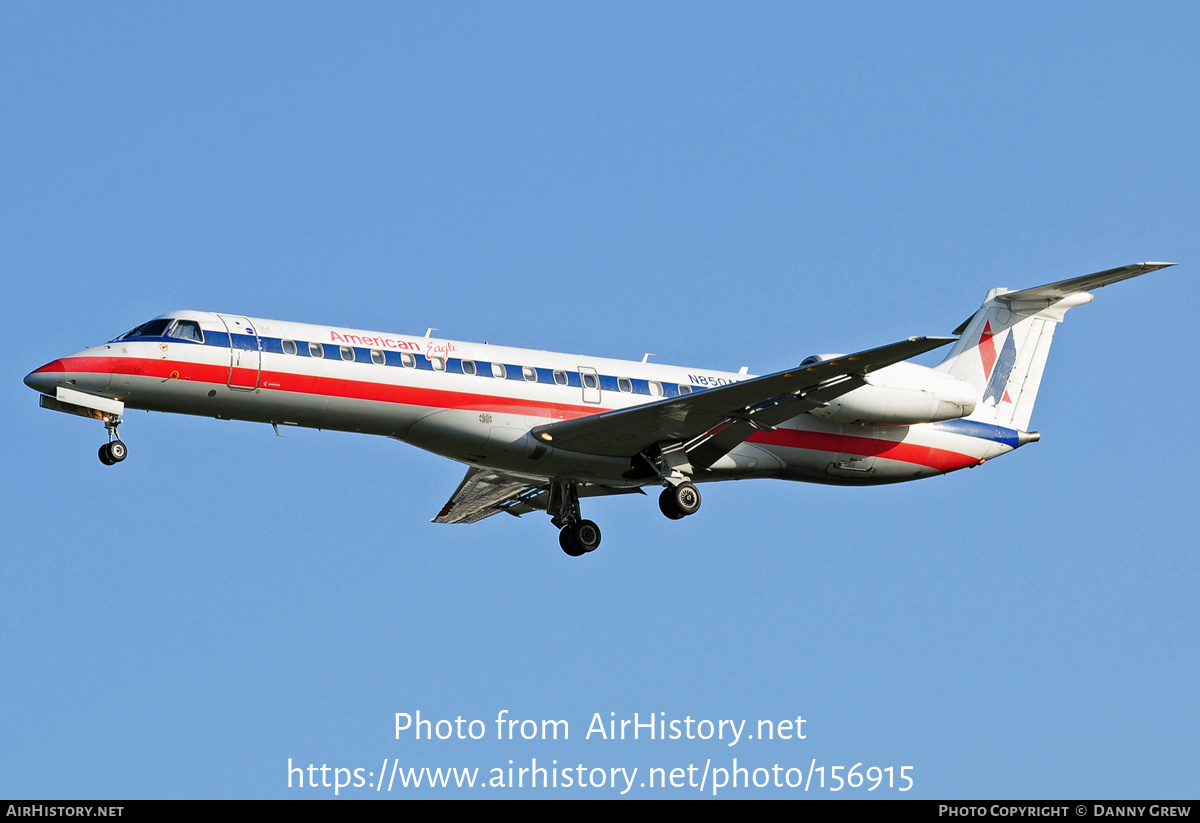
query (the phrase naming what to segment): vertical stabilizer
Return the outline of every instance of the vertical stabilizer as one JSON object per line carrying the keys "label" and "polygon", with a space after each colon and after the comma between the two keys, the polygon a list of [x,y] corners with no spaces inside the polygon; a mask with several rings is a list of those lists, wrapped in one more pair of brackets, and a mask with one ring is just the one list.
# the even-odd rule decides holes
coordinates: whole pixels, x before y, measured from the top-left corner
{"label": "vertical stabilizer", "polygon": [[1090,302],[1093,298],[1089,290],[1173,265],[1169,263],[1141,263],[1014,292],[1003,289],[993,289],[979,310],[955,332],[961,336],[938,369],[975,386],[978,392],[977,404],[969,419],[977,419],[1024,431],[1028,428],[1056,327],[1070,308]]}

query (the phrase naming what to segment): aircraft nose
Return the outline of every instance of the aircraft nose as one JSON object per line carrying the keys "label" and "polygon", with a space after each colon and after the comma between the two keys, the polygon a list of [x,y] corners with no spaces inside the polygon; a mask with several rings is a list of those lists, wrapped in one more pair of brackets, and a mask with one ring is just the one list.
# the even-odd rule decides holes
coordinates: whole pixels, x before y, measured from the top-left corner
{"label": "aircraft nose", "polygon": [[66,372],[65,363],[60,359],[51,362],[29,373],[24,379],[25,384],[37,391],[47,394],[54,394],[56,385],[59,381],[59,376]]}

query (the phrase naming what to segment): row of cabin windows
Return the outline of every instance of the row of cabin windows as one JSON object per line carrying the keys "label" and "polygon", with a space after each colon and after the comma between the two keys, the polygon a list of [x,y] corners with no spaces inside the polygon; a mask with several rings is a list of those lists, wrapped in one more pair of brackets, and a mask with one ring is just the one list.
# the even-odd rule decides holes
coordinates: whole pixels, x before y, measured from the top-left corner
{"label": "row of cabin windows", "polygon": [[[600,389],[599,376],[590,372],[581,374],[582,384],[586,389]],[[317,342],[308,342],[309,357],[319,359],[324,358],[324,346]],[[507,379],[507,366],[501,363],[491,363],[491,373],[494,378]],[[356,362],[354,347],[340,346],[339,350],[341,359],[347,362]],[[526,382],[538,382],[538,373],[535,367],[523,366],[522,375]],[[470,376],[478,375],[478,370],[473,360],[461,360],[463,374]],[[618,377],[618,390],[623,393],[633,393],[633,384],[630,378]],[[565,386],[569,384],[566,370],[554,370],[553,377],[555,384]],[[289,355],[296,355],[298,351],[294,340],[281,340],[283,352]],[[429,358],[434,371],[446,371],[446,361],[442,357],[434,356]],[[383,366],[386,361],[384,353],[377,349],[370,349],[371,362]],[[657,381],[648,381],[650,395],[660,397],[664,395],[663,386]],[[412,353],[401,353],[402,365],[407,368],[416,368],[416,359]],[[690,386],[682,384],[678,386],[679,394],[689,394],[692,390]]]}
{"label": "row of cabin windows", "polygon": [[[164,336],[204,343],[204,336],[199,324],[194,321],[167,318],[150,321],[121,336],[117,340]],[[592,390],[600,389],[600,381],[595,373],[579,373],[583,387]],[[324,359],[324,346],[317,342],[308,342],[309,357]],[[501,363],[491,363],[491,373],[494,378],[507,379],[507,366]],[[539,382],[538,369],[528,366],[522,368],[522,376],[526,382]],[[339,346],[341,360],[354,363],[356,359],[355,349],[349,346]],[[464,375],[473,376],[479,374],[475,361],[461,360],[461,368]],[[296,341],[286,339],[281,341],[283,353],[290,355],[299,354]],[[620,377],[616,380],[621,393],[632,393],[634,389],[632,379]],[[371,362],[377,365],[386,365],[385,353],[377,349],[369,349]],[[567,371],[553,370],[553,383],[563,386],[569,385]],[[650,395],[658,397],[664,396],[664,389],[658,381],[647,381]],[[430,360],[433,371],[446,372],[446,360],[435,355]],[[415,356],[410,353],[401,353],[402,366],[414,369],[417,365]],[[689,394],[692,390],[689,385],[679,384],[678,389],[679,394]]]}

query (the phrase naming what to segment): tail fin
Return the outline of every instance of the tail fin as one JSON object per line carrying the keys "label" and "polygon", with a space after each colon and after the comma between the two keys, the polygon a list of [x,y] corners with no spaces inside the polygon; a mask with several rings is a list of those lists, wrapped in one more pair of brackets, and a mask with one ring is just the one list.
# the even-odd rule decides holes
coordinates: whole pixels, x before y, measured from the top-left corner
{"label": "tail fin", "polygon": [[1027,430],[1056,326],[1070,308],[1092,301],[1090,290],[1174,265],[1170,263],[1141,263],[1014,292],[1002,288],[991,290],[979,310],[954,332],[961,337],[937,369],[974,385],[978,392],[976,409],[969,417],[1021,430]]}

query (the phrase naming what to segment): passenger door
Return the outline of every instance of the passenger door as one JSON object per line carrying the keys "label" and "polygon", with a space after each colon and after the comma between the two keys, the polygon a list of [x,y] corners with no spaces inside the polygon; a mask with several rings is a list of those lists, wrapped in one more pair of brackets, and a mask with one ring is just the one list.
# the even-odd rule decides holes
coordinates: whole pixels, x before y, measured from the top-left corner
{"label": "passenger door", "polygon": [[599,377],[595,369],[588,367],[580,366],[579,371],[581,379],[583,398],[584,403],[599,404],[601,401],[601,391]]}
{"label": "passenger door", "polygon": [[261,371],[261,343],[255,330],[247,318],[234,316],[218,315],[229,334],[230,348],[230,369],[227,384],[231,390],[252,391],[258,387]]}

